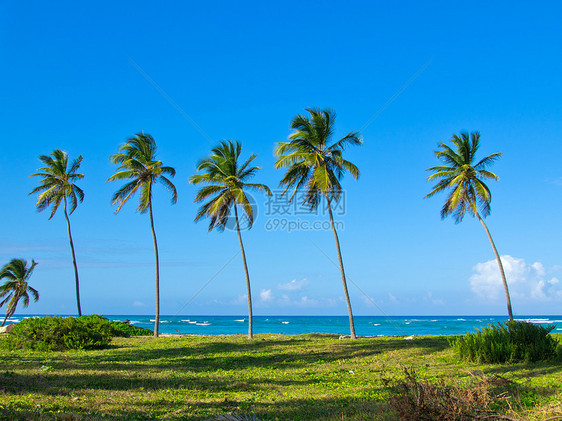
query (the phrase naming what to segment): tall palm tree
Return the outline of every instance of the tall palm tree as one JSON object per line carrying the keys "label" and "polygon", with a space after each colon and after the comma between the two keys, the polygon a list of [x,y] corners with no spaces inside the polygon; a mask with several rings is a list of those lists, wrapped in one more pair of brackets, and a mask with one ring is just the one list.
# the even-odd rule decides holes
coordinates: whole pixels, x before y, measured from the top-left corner
{"label": "tall palm tree", "polygon": [[110,159],[112,163],[119,166],[113,176],[109,177],[107,181],[126,180],[131,180],[114,193],[112,200],[113,205],[119,205],[114,213],[118,214],[122,207],[135,193],[140,191],[140,198],[137,210],[142,214],[148,211],[150,216],[150,222],[154,246],[155,262],[156,304],[155,315],[154,336],[158,338],[159,330],[160,300],[159,277],[159,260],[157,240],[154,227],[152,200],[153,185],[159,182],[172,193],[172,204],[177,203],[177,194],[175,186],[165,175],[174,177],[176,172],[174,168],[166,166],[160,161],[156,159],[156,142],[150,134],[139,133],[120,146],[119,152],[111,155]]}
{"label": "tall palm tree", "polygon": [[78,201],[82,202],[84,198],[84,191],[74,184],[74,181],[84,178],[84,175],[77,173],[82,161],[82,155],[78,156],[69,166],[68,154],[60,149],[55,149],[50,156],[43,155],[38,158],[44,163],[45,167],[39,168],[37,173],[31,175],[31,177],[42,177],[39,186],[32,190],[30,194],[39,193],[36,207],[39,212],[45,210],[47,207],[52,206],[51,213],[49,219],[53,218],[62,201],[67,225],[68,234],[73,262],[75,277],[76,298],[77,302],[78,315],[81,316],[81,310],[79,284],[79,278],[73,241],[70,224],[69,215],[73,213],[77,206]]}
{"label": "tall palm tree", "polygon": [[0,286],[0,299],[4,298],[0,303],[0,307],[8,303],[5,317],[1,326],[5,325],[6,320],[14,314],[19,300],[23,298],[23,306],[28,307],[30,299],[29,294],[31,294],[36,303],[39,298],[39,294],[37,290],[28,285],[28,281],[34,270],[37,264],[33,259],[30,267],[27,266],[27,261],[22,259],[13,259],[0,270],[0,279],[7,279],[6,283]]}
{"label": "tall palm tree", "polygon": [[513,316],[509,291],[503,266],[500,257],[488,228],[482,217],[488,216],[491,211],[491,194],[490,190],[483,180],[489,179],[498,180],[499,176],[487,170],[501,155],[501,153],[494,153],[481,159],[475,163],[480,140],[480,132],[472,132],[469,137],[468,132],[462,132],[459,136],[453,135],[451,139],[454,149],[440,141],[437,149],[434,153],[438,160],[442,161],[444,165],[432,167],[426,170],[433,173],[427,179],[431,181],[439,180],[430,193],[424,197],[430,197],[442,191],[448,192],[448,197],[441,211],[442,220],[452,213],[456,223],[460,223],[467,212],[478,219],[485,231],[493,250],[498,264],[506,298],[509,319],[513,321]]}
{"label": "tall palm tree", "polygon": [[275,154],[277,158],[274,168],[279,169],[284,167],[288,168],[279,185],[286,186],[283,195],[292,188],[290,201],[294,200],[296,194],[299,189],[305,189],[305,196],[304,203],[312,210],[316,209],[324,197],[329,212],[330,222],[336,245],[341,275],[349,316],[351,338],[356,339],[354,323],[339,240],[335,226],[331,207],[333,201],[339,200],[342,189],[340,181],[346,171],[356,179],[360,176],[359,169],[352,163],[343,158],[343,150],[350,145],[362,145],[362,140],[358,132],[351,132],[339,140],[333,141],[334,127],[336,115],[334,111],[328,109],[322,110],[314,108],[307,108],[308,116],[300,114],[293,118],[291,125],[293,132],[289,137],[289,142],[279,142],[276,146]]}
{"label": "tall palm tree", "polygon": [[246,279],[249,318],[248,335],[249,340],[253,338],[253,318],[250,280],[244,246],[242,240],[238,212],[238,205],[245,216],[248,228],[252,227],[254,220],[254,210],[245,191],[247,189],[258,191],[271,195],[271,191],[266,185],[248,183],[244,182],[254,176],[260,167],[250,165],[257,155],[251,155],[241,166],[238,162],[242,147],[240,143],[229,140],[222,142],[211,151],[211,155],[203,159],[198,163],[197,170],[205,173],[190,176],[190,184],[205,184],[196,195],[195,201],[199,202],[210,198],[210,200],[201,206],[196,216],[195,222],[206,216],[210,219],[209,232],[215,228],[222,232],[227,226],[230,221],[231,210],[234,209],[234,221],[241,250]]}

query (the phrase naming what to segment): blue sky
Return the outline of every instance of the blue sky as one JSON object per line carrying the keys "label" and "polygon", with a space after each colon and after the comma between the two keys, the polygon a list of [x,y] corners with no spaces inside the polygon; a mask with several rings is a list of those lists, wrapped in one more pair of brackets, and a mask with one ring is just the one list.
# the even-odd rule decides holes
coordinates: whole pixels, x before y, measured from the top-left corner
{"label": "blue sky", "polygon": [[[278,2],[135,2],[58,3],[5,1],[0,4],[0,47],[3,109],[0,118],[4,154],[0,158],[0,172],[5,200],[0,210],[0,261],[4,264],[16,256],[40,262],[30,283],[41,292],[41,300],[18,313],[74,314],[75,310],[73,273],[63,213],[48,221],[48,213],[35,213],[35,198],[28,195],[37,180],[28,178],[40,165],[38,157],[60,147],[74,157],[82,153],[85,199],[71,218],[81,280],[82,308],[85,313],[120,314],[151,314],[154,310],[154,262],[148,215],[135,214],[136,204],[130,203],[116,216],[109,199],[120,184],[104,182],[114,171],[108,158],[129,137],[142,130],[157,139],[160,160],[177,169],[178,203],[172,207],[166,190],[157,191],[154,198],[155,223],[161,250],[161,314],[246,314],[244,274],[235,232],[207,233],[207,223],[192,223],[198,206],[192,202],[196,189],[186,181],[214,143],[227,138],[242,141],[245,156],[255,152],[262,169],[254,179],[275,189],[283,172],[274,170],[273,143],[287,139],[291,117],[311,106],[337,110],[337,136],[361,129],[365,146],[347,150],[348,158],[361,168],[361,179],[343,178],[346,191],[345,215],[339,215],[341,243],[353,307],[357,315],[505,314],[505,305],[492,250],[479,223],[468,216],[459,226],[451,220],[440,221],[439,213],[444,197],[422,200],[430,189],[424,169],[436,164],[431,150],[460,130],[481,131],[481,154],[504,153],[493,169],[501,178],[492,184],[492,215],[486,219],[506,266],[515,314],[561,314],[562,306],[562,258],[559,247],[562,236],[562,173],[560,163],[562,124],[562,66],[559,22],[562,6],[558,1],[530,5],[525,2]],[[253,289],[256,315],[346,315],[332,232],[328,230],[268,230],[279,215],[267,215],[266,198],[257,196],[258,217],[252,230],[243,233]],[[328,217],[291,215],[284,220],[324,221]],[[399,95],[383,110],[379,110],[399,91]]]}

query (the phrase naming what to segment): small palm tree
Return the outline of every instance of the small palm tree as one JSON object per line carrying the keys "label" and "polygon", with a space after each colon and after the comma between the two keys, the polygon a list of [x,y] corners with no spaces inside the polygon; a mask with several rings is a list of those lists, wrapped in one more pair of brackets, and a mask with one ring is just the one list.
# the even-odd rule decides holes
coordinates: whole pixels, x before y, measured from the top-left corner
{"label": "small palm tree", "polygon": [[254,211],[246,193],[245,189],[260,191],[271,196],[271,191],[266,185],[246,183],[246,179],[252,178],[260,167],[251,167],[251,163],[258,155],[252,155],[244,164],[239,165],[238,160],[240,156],[242,147],[240,143],[229,140],[220,143],[217,147],[213,148],[209,157],[203,159],[198,163],[197,171],[204,171],[204,174],[196,174],[190,177],[190,184],[207,184],[199,190],[195,198],[196,203],[211,198],[208,202],[202,205],[196,216],[195,222],[206,216],[210,219],[209,230],[217,229],[222,232],[228,224],[232,208],[234,212],[234,220],[241,250],[246,279],[248,302],[249,320],[248,335],[249,339],[253,339],[253,319],[250,281],[245,252],[242,240],[238,214],[239,205],[246,218],[248,228],[252,227],[254,219]]}
{"label": "small palm tree", "polygon": [[140,133],[128,139],[126,143],[120,146],[118,153],[111,155],[110,159],[113,164],[119,165],[115,174],[106,181],[131,180],[114,193],[112,201],[113,205],[119,205],[114,213],[118,214],[123,205],[140,190],[140,198],[137,210],[142,214],[148,211],[150,216],[150,222],[154,246],[155,260],[156,290],[156,300],[154,336],[158,338],[159,330],[160,298],[159,281],[159,260],[157,240],[154,227],[152,204],[153,185],[159,182],[172,193],[172,204],[177,203],[177,194],[175,186],[165,175],[174,177],[176,172],[174,168],[166,166],[160,161],[156,159],[156,144],[152,136],[148,134]]}
{"label": "small palm tree", "polygon": [[487,170],[501,155],[501,153],[494,153],[481,159],[476,164],[476,153],[479,147],[480,132],[472,132],[469,137],[468,132],[462,132],[459,136],[453,135],[451,139],[454,149],[439,141],[438,148],[434,153],[438,160],[442,161],[445,165],[432,167],[426,170],[433,173],[428,177],[428,181],[439,180],[430,193],[424,197],[430,197],[442,191],[448,191],[448,197],[441,211],[442,220],[452,213],[456,223],[460,223],[467,212],[478,219],[482,225],[490,242],[498,264],[504,288],[509,318],[513,320],[510,296],[503,266],[500,257],[488,228],[482,217],[488,216],[491,211],[491,194],[490,190],[483,180],[487,179],[498,180],[499,176]]}
{"label": "small palm tree", "polygon": [[79,284],[79,278],[73,241],[70,224],[69,215],[73,213],[77,206],[78,201],[82,202],[84,198],[84,193],[79,187],[74,184],[74,181],[84,178],[84,175],[77,173],[82,161],[82,155],[78,156],[69,166],[68,154],[60,149],[55,149],[50,156],[43,155],[38,158],[44,163],[45,167],[39,168],[37,173],[31,175],[31,177],[42,177],[39,186],[32,190],[30,194],[40,193],[36,205],[38,212],[42,211],[52,205],[51,213],[49,219],[53,218],[61,203],[63,203],[64,214],[67,222],[67,228],[74,268],[77,306],[79,316],[81,316],[81,310]]}
{"label": "small palm tree", "polygon": [[291,121],[291,129],[295,131],[289,136],[289,141],[277,143],[275,153],[277,160],[275,164],[276,169],[287,167],[287,171],[279,184],[286,186],[283,195],[292,187],[290,201],[294,200],[296,194],[299,189],[305,189],[305,195],[304,204],[309,206],[311,210],[316,209],[324,197],[327,204],[331,226],[335,240],[344,292],[348,309],[351,338],[356,338],[352,311],[338,236],[334,223],[331,205],[333,201],[339,200],[342,190],[340,181],[346,171],[356,179],[360,176],[359,169],[351,162],[343,159],[343,150],[350,145],[362,145],[361,136],[356,132],[351,132],[341,139],[336,141],[332,140],[336,115],[332,110],[306,109],[310,116],[298,115]]}
{"label": "small palm tree", "polygon": [[22,259],[13,259],[0,270],[0,279],[7,279],[6,283],[0,286],[0,299],[4,299],[0,303],[0,307],[8,303],[5,317],[1,326],[5,325],[7,319],[15,313],[19,300],[23,298],[23,306],[28,307],[30,299],[29,294],[31,294],[36,303],[39,298],[39,294],[37,290],[28,285],[28,281],[32,274],[37,263],[33,260],[30,267],[27,266],[27,261]]}

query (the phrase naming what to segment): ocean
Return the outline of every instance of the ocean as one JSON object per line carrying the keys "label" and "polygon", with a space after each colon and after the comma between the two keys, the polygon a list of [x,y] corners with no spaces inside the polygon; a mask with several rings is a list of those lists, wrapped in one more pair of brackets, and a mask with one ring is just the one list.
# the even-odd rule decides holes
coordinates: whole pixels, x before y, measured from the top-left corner
{"label": "ocean", "polygon": [[[507,317],[496,316],[354,316],[357,336],[400,336],[423,335],[442,335],[463,334],[499,322],[507,320]],[[285,334],[290,335],[312,333],[325,333],[343,335],[349,335],[349,324],[347,316],[254,316],[253,331],[258,334],[262,333]],[[182,334],[215,335],[247,334],[248,328],[248,316],[201,316],[185,315],[183,316],[160,316],[160,333]],[[523,320],[547,326],[555,326],[553,333],[557,332],[562,333],[562,316],[535,316],[517,316],[516,320]],[[154,326],[154,316],[124,315],[104,315],[111,320],[129,320],[133,325],[147,328],[152,330]],[[12,316],[7,322],[17,322],[32,315]]]}

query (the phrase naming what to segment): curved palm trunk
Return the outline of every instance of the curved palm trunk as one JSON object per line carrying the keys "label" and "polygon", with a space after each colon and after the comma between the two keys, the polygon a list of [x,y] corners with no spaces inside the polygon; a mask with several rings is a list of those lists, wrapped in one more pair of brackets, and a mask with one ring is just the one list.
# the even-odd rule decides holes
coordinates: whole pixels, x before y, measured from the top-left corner
{"label": "curved palm trunk", "polygon": [[507,304],[507,308],[510,321],[513,321],[513,317],[510,296],[503,266],[499,255],[493,240],[489,231],[485,223],[478,213],[476,211],[476,216],[484,228],[486,232],[488,238],[492,247],[498,264],[503,285]]}
{"label": "curved palm trunk", "polygon": [[250,281],[245,252],[242,240],[238,218],[237,207],[234,203],[235,216],[236,220],[236,227],[242,255],[246,279],[248,302],[249,325],[248,330],[248,338],[253,340],[253,320],[252,303],[251,292]]}
{"label": "curved palm trunk", "polygon": [[15,295],[10,301],[7,308],[6,315],[0,327],[4,326],[7,320],[7,318],[10,318],[15,312],[18,303],[20,298],[22,298],[18,295]]}
{"label": "curved palm trunk", "polygon": [[156,300],[155,315],[154,336],[158,338],[159,332],[159,319],[160,311],[159,288],[159,261],[158,248],[153,219],[152,202],[151,204],[151,200],[149,204],[150,220],[152,233],[154,245],[155,261],[155,275],[156,283],[155,287],[156,291]]}
{"label": "curved palm trunk", "polygon": [[352,339],[356,339],[353,316],[352,311],[351,304],[349,296],[344,268],[341,252],[339,240],[335,227],[333,218],[333,214],[331,208],[331,203],[329,198],[326,193],[326,198],[328,206],[331,227],[334,235],[337,251],[340,269],[341,275],[348,311],[350,327],[350,335]]}
{"label": "curved palm trunk", "polygon": [[70,244],[72,256],[75,275],[76,293],[77,306],[78,312],[78,316],[82,316],[81,309],[80,299],[79,284],[79,279],[77,266],[74,247],[71,232],[69,217],[67,211],[67,200],[65,195],[64,202],[64,212],[67,224],[68,233]]}

